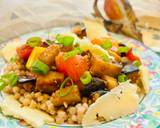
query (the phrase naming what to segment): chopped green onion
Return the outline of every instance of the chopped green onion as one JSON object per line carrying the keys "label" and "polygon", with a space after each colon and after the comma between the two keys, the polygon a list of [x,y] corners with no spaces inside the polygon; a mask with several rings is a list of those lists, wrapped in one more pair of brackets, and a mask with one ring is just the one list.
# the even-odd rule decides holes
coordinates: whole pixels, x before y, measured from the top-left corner
{"label": "chopped green onion", "polygon": [[47,74],[49,71],[49,66],[41,61],[39,60],[35,61],[32,65],[32,70],[34,73],[43,74]]}
{"label": "chopped green onion", "polygon": [[49,46],[50,45],[54,43],[54,41],[52,41],[48,39],[47,41],[46,39],[46,42]]}
{"label": "chopped green onion", "polygon": [[32,37],[27,40],[27,44],[31,47],[35,47],[40,45],[41,41],[41,38],[39,37]]}
{"label": "chopped green onion", "polygon": [[124,47],[119,47],[118,50],[119,53],[129,53],[127,52],[131,49],[130,48],[126,46]]}
{"label": "chopped green onion", "polygon": [[107,39],[107,40],[104,41],[101,45],[101,47],[107,50],[108,49],[112,48],[112,42],[111,41]]}
{"label": "chopped green onion", "polygon": [[122,75],[118,75],[118,81],[121,82],[125,82],[127,80],[127,76],[124,74],[120,74]]}
{"label": "chopped green onion", "polygon": [[63,36],[59,34],[57,34],[56,36],[56,40],[59,41],[57,42],[63,44]]}
{"label": "chopped green onion", "polygon": [[14,73],[7,73],[9,74],[5,74],[1,76],[1,79],[5,81],[7,85],[8,84],[12,86],[16,85],[18,80],[18,76]]}
{"label": "chopped green onion", "polygon": [[[67,96],[72,90],[75,85],[73,83],[72,79],[69,77],[67,77],[62,83],[60,86],[60,92],[59,93],[61,97]],[[66,92],[62,91],[62,90],[66,84],[70,79],[71,83],[71,86]]]}
{"label": "chopped green onion", "polygon": [[92,77],[89,71],[85,71],[84,73],[80,78],[81,82],[85,85],[90,83],[92,81]]}
{"label": "chopped green onion", "polygon": [[0,79],[0,90],[3,90],[6,86],[6,84],[4,80]]}
{"label": "chopped green onion", "polygon": [[101,58],[104,60],[102,61],[108,62],[109,61],[109,57],[108,56],[104,54],[103,56],[102,54]]}
{"label": "chopped green onion", "polygon": [[141,62],[137,60],[136,59],[133,63],[133,64],[135,67],[139,67],[141,64]]}
{"label": "chopped green onion", "polygon": [[11,58],[10,61],[11,63],[15,63],[17,61],[18,57],[16,56],[15,56]]}
{"label": "chopped green onion", "polygon": [[65,46],[69,46],[73,45],[74,39],[72,36],[64,36],[63,41],[63,45]]}
{"label": "chopped green onion", "polygon": [[63,46],[69,46],[73,45],[74,39],[74,37],[70,36],[63,36],[59,34],[56,36],[56,41],[57,39],[58,43],[65,45]]}
{"label": "chopped green onion", "polygon": [[64,54],[64,60],[66,60],[77,55],[77,54],[81,54],[82,52],[82,50],[78,47],[76,48],[75,49]]}

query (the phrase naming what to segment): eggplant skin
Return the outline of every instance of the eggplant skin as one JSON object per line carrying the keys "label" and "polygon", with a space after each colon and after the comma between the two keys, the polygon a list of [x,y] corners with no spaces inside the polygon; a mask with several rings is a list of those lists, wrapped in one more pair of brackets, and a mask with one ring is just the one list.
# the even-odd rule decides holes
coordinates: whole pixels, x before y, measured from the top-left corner
{"label": "eggplant skin", "polygon": [[40,55],[39,60],[40,60],[49,66],[50,66],[54,65],[55,61],[54,63],[55,59],[56,55],[57,56],[60,51],[60,46],[55,44],[51,45],[45,49],[45,51]]}
{"label": "eggplant skin", "polygon": [[105,82],[101,79],[94,77],[91,82],[91,83],[88,84],[84,86],[83,91],[82,89],[81,94],[84,96],[88,96],[86,97],[90,96],[90,94],[99,90],[106,90]]}
{"label": "eggplant skin", "polygon": [[103,61],[100,57],[94,56],[92,56],[91,60],[91,64],[90,71],[93,75],[101,77],[101,76],[106,75],[112,76],[115,77],[119,74],[120,74],[122,67],[123,66],[119,64],[115,64],[108,62]]}
{"label": "eggplant skin", "polygon": [[37,91],[41,91],[47,93],[51,93],[59,88],[59,85],[62,81],[63,83],[64,77],[64,75],[62,73],[50,71],[47,75],[38,75],[36,81],[36,89]]}
{"label": "eggplant skin", "polygon": [[[77,86],[74,86],[70,93],[67,95],[62,97],[61,95],[60,97],[60,90],[58,90],[53,94],[52,95],[54,100],[53,101],[54,106],[60,106],[64,104],[65,103],[69,104],[67,105],[71,104],[76,103],[81,101],[79,90]],[[64,88],[63,87],[62,92],[66,92],[69,88],[70,90],[70,86]]]}

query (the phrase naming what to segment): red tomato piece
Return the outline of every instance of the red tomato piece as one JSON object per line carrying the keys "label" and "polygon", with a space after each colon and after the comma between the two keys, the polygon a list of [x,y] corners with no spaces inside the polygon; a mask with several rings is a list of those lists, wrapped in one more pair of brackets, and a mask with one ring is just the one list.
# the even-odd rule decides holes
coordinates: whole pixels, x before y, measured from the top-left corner
{"label": "red tomato piece", "polygon": [[137,60],[141,62],[139,57],[133,54],[133,53],[132,49],[130,49],[127,54],[126,56],[130,61],[134,61]]}
{"label": "red tomato piece", "polygon": [[24,60],[27,60],[29,57],[33,49],[33,47],[32,49],[29,45],[25,44],[20,47],[17,47],[16,52],[17,50],[17,54],[20,55],[18,56]]}
{"label": "red tomato piece", "polygon": [[73,81],[79,81],[80,78],[88,68],[87,60],[82,57],[81,55],[77,55],[73,57],[69,58],[66,60],[64,60],[64,56],[63,58],[64,53],[59,53],[59,54],[56,58],[56,65],[59,71],[62,72],[67,75],[73,79]]}

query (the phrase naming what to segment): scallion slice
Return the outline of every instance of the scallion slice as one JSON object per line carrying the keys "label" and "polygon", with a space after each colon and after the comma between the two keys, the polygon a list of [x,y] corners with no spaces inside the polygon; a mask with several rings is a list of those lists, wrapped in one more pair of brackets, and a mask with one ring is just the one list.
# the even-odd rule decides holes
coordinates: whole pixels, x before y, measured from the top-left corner
{"label": "scallion slice", "polygon": [[64,36],[63,39],[63,45],[65,46],[69,46],[73,45],[74,39],[72,36]]}
{"label": "scallion slice", "polygon": [[59,34],[56,35],[56,41],[57,39],[58,43],[63,44],[63,36]]}
{"label": "scallion slice", "polygon": [[44,74],[44,75],[48,73],[50,68],[49,67],[48,65],[39,60],[35,61],[32,65],[32,70],[34,73],[43,74]]}
{"label": "scallion slice", "polygon": [[92,81],[92,77],[89,71],[85,71],[83,75],[80,77],[80,81],[85,85],[90,83]]}
{"label": "scallion slice", "polygon": [[129,53],[127,52],[131,49],[130,48],[126,46],[124,47],[122,46],[118,48],[118,52],[121,53]]}
{"label": "scallion slice", "polygon": [[81,54],[82,52],[82,50],[78,47],[76,48],[75,49],[64,54],[64,60],[66,60],[77,55],[77,54]]}
{"label": "scallion slice", "polygon": [[118,81],[121,82],[125,82],[127,80],[127,76],[125,74],[122,74],[118,75]]}
{"label": "scallion slice", "polygon": [[109,61],[109,57],[108,56],[104,54],[103,56],[102,54],[101,58],[104,60],[102,61],[108,62]]}
{"label": "scallion slice", "polygon": [[133,62],[133,64],[135,67],[139,67],[141,64],[141,62],[137,60]]}
{"label": "scallion slice", "polygon": [[101,47],[107,50],[108,49],[112,48],[112,42],[109,40],[108,39],[104,40],[104,41],[101,45]]}
{"label": "scallion slice", "polygon": [[27,44],[31,47],[35,47],[40,45],[41,41],[41,38],[39,37],[32,37],[27,40]]}
{"label": "scallion slice", "polygon": [[18,80],[18,76],[14,73],[7,73],[9,74],[5,74],[1,76],[1,78],[4,82],[5,80],[5,83],[11,85],[11,86],[15,86],[16,85]]}
{"label": "scallion slice", "polygon": [[[61,97],[67,96],[72,90],[75,85],[73,84],[73,80],[69,77],[67,77],[62,83],[60,86],[60,92],[59,93]],[[71,85],[69,89],[65,92],[63,90],[64,87],[68,81],[71,81]]]}
{"label": "scallion slice", "polygon": [[0,90],[2,90],[7,86],[4,80],[0,79]]}
{"label": "scallion slice", "polygon": [[70,36],[65,36],[58,34],[57,34],[56,38],[57,42],[64,45],[65,46],[69,46],[73,45],[74,39],[74,37]]}

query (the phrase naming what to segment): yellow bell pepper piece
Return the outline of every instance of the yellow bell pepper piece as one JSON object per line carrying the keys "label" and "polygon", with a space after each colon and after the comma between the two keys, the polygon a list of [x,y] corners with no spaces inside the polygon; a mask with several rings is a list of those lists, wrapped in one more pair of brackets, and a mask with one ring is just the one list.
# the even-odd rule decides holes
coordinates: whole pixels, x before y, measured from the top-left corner
{"label": "yellow bell pepper piece", "polygon": [[30,70],[31,70],[31,67],[33,63],[34,61],[35,63],[36,59],[37,61],[42,52],[45,52],[43,51],[47,48],[41,47],[35,47],[32,52],[31,55],[30,55],[28,60],[26,64],[26,68]]}

